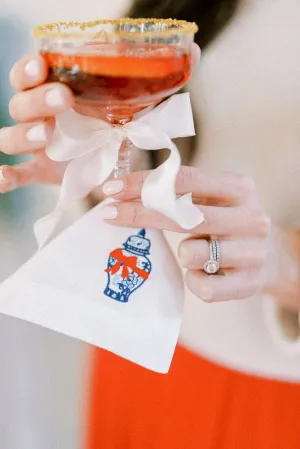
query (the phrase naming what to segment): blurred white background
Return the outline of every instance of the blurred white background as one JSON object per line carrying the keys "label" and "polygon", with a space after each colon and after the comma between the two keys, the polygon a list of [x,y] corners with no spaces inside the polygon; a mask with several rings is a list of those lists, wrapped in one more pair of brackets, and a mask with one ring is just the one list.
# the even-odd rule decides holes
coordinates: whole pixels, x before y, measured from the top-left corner
{"label": "blurred white background", "polygon": [[[84,409],[87,386],[86,377],[88,369],[88,347],[82,343],[26,323],[6,317],[0,316],[0,447],[4,449],[82,449],[82,436],[85,423]],[[121,16],[127,5],[127,0],[84,0],[80,1],[64,0],[28,0],[1,0],[0,7],[0,127],[11,124],[7,109],[8,103],[13,93],[8,84],[8,79],[10,68],[18,58],[29,52],[35,51],[34,41],[31,37],[31,28],[37,24],[65,20],[88,20],[100,18],[111,18]],[[29,187],[0,197],[0,281],[13,272],[37,250],[31,229],[35,219],[50,210],[56,198],[56,190],[48,187]],[[17,159],[7,158],[0,154],[0,163],[17,163]]]}

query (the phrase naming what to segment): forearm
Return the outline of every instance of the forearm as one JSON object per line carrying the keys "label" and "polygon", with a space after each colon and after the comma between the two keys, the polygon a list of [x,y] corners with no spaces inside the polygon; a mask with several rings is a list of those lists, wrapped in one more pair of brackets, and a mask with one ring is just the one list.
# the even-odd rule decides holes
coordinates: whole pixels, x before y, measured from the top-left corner
{"label": "forearm", "polygon": [[269,269],[267,273],[266,284],[263,290],[266,310],[266,318],[271,334],[284,343],[298,342],[300,337],[300,322],[299,318],[300,302],[300,234],[298,230],[288,230],[281,228],[275,228],[270,243],[270,262]]}

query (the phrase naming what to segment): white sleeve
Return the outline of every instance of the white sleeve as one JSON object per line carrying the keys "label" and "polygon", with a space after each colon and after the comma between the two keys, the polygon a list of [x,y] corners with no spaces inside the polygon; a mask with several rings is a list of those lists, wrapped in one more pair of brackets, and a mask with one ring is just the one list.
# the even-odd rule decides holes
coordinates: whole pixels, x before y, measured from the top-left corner
{"label": "white sleeve", "polygon": [[291,311],[280,306],[273,296],[264,294],[262,297],[266,324],[272,337],[276,344],[282,348],[285,352],[294,353],[295,355],[300,353],[300,311]]}
{"label": "white sleeve", "polygon": [[270,288],[267,293],[262,293],[263,306],[266,324],[273,339],[283,350],[294,353],[300,353],[300,309],[291,310],[280,303],[275,296],[277,292],[280,295],[290,296],[291,302],[295,301],[295,292],[292,288],[289,290],[288,286],[292,286],[296,283],[299,284],[299,258],[298,254],[299,242],[299,234],[295,234],[295,231],[289,231],[278,228],[274,228],[272,234],[270,241],[270,247],[272,264],[266,274]]}

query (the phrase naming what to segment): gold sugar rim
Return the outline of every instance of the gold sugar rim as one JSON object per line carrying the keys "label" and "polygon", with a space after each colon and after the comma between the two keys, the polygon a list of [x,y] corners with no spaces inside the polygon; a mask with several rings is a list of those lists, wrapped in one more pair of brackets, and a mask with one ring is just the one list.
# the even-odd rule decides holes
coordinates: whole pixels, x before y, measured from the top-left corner
{"label": "gold sugar rim", "polygon": [[[36,38],[42,38],[61,39],[68,38],[91,39],[115,37],[117,36],[123,38],[129,37],[140,38],[155,36],[163,37],[167,37],[180,34],[195,34],[198,30],[198,26],[193,22],[188,22],[183,20],[171,19],[153,19],[149,18],[145,19],[141,18],[137,19],[125,18],[120,19],[106,20],[100,20],[85,22],[60,22],[47,24],[36,27],[33,31],[33,36]],[[178,26],[178,28],[172,28],[154,31],[137,32],[121,31],[111,32],[113,33],[102,31],[94,32],[85,32],[86,30],[97,26],[110,24],[114,25],[133,24],[149,23],[151,22],[165,24],[172,26]],[[67,29],[79,27],[78,32],[66,32]]]}

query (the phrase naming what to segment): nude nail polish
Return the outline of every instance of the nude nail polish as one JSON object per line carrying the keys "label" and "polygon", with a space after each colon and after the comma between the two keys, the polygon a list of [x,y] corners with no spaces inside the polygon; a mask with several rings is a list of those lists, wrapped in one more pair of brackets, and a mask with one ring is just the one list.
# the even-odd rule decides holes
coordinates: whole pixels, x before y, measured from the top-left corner
{"label": "nude nail polish", "polygon": [[5,177],[2,169],[0,167],[0,183],[4,183],[8,181],[6,179]]}
{"label": "nude nail polish", "polygon": [[118,211],[116,207],[114,206],[104,206],[100,211],[101,218],[105,220],[112,220],[116,218],[118,213]]}
{"label": "nude nail polish", "polygon": [[28,141],[35,142],[45,142],[47,139],[46,129],[44,124],[38,124],[29,129],[26,135]]}
{"label": "nude nail polish", "polygon": [[64,105],[64,100],[61,89],[59,88],[54,88],[45,93],[45,98],[46,104],[51,107],[60,107]]}
{"label": "nude nail polish", "polygon": [[33,59],[26,64],[24,70],[27,76],[31,77],[32,78],[39,78],[41,71],[41,65],[39,61],[34,59]]}
{"label": "nude nail polish", "polygon": [[104,184],[102,189],[104,194],[107,196],[109,196],[117,194],[123,191],[124,187],[124,182],[121,180],[111,180],[113,181],[109,181]]}

